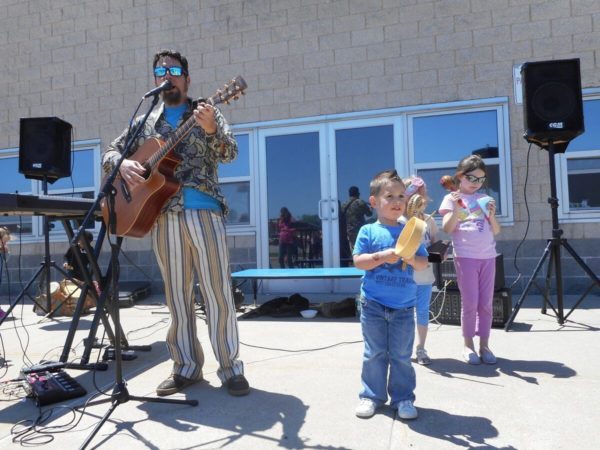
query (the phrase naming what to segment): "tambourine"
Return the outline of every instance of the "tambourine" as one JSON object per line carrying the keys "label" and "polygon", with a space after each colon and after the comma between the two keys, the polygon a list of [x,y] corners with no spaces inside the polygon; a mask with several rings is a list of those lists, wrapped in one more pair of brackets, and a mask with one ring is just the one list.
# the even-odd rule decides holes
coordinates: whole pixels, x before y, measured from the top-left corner
{"label": "tambourine", "polygon": [[[409,259],[413,258],[421,243],[426,226],[425,221],[415,217],[411,217],[404,227],[397,240],[394,252],[395,254],[403,259]],[[403,263],[403,269],[406,269],[406,263]]]}

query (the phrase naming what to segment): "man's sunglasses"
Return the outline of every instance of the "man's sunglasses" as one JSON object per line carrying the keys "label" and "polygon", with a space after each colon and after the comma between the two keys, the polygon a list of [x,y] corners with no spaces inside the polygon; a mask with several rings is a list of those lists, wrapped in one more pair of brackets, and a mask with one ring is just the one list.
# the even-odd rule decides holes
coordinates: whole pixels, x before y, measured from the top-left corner
{"label": "man's sunglasses", "polygon": [[472,175],[466,174],[465,173],[465,177],[469,182],[474,183],[483,184],[486,180],[486,176],[478,177]]}
{"label": "man's sunglasses", "polygon": [[174,66],[172,67],[155,67],[154,70],[154,76],[157,77],[165,77],[168,71],[171,76],[177,77],[182,76],[184,72],[183,68]]}

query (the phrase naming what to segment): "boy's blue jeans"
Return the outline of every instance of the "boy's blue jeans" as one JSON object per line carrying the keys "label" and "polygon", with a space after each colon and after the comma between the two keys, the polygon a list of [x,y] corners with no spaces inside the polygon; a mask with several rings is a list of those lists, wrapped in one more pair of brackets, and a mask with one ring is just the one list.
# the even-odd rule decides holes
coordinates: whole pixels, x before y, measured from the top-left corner
{"label": "boy's blue jeans", "polygon": [[415,329],[414,314],[414,307],[395,309],[384,306],[375,301],[361,298],[361,325],[364,342],[364,348],[361,378],[362,388],[359,397],[370,399],[380,406],[386,403],[389,394],[391,406],[395,408],[401,400],[415,400],[416,375],[411,360]]}

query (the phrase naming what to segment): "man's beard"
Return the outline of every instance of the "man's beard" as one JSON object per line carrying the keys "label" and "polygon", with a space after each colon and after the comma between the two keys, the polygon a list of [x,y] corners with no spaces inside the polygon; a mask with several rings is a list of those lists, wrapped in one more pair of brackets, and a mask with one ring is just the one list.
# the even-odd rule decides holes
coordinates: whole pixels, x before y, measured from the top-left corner
{"label": "man's beard", "polygon": [[173,88],[167,91],[163,92],[163,102],[168,105],[177,105],[181,102],[182,96],[180,90],[176,87]]}

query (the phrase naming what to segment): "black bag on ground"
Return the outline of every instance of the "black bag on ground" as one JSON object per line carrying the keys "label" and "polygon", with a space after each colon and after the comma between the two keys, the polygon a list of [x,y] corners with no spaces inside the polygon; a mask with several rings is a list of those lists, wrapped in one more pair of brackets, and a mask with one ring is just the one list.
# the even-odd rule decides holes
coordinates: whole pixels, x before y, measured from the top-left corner
{"label": "black bag on ground", "polygon": [[248,318],[266,315],[274,317],[293,317],[298,316],[301,311],[309,308],[309,300],[297,293],[296,293],[288,297],[277,297],[262,304],[257,308],[242,315],[240,318]]}
{"label": "black bag on ground", "polygon": [[342,317],[354,317],[356,314],[356,303],[355,298],[350,297],[337,302],[327,302],[321,303],[320,308],[321,314],[325,317],[339,318]]}

